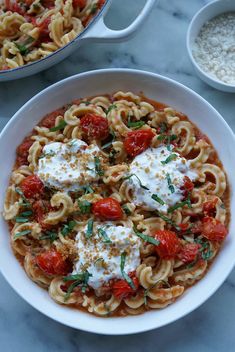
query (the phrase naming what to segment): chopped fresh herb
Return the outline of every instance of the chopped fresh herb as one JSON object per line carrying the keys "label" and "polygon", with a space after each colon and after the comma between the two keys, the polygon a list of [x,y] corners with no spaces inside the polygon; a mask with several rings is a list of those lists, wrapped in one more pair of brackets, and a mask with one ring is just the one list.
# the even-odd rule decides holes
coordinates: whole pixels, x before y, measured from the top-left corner
{"label": "chopped fresh herb", "polygon": [[115,140],[116,136],[114,132],[112,131],[110,131],[110,133],[112,136],[112,140],[108,142],[101,147],[102,150],[107,148],[110,147]]}
{"label": "chopped fresh herb", "polygon": [[223,203],[219,206],[223,209],[226,209],[224,204]]}
{"label": "chopped fresh herb", "polygon": [[134,227],[134,231],[137,236],[146,242],[150,243],[154,245],[159,245],[160,242],[154,238],[138,231],[137,228]]}
{"label": "chopped fresh herb", "polygon": [[112,149],[109,154],[109,162],[112,166],[115,162],[116,160],[116,154],[118,154],[118,152],[114,149]]}
{"label": "chopped fresh herb", "polygon": [[132,177],[136,177],[140,185],[140,187],[146,190],[149,190],[149,188],[143,185],[140,179],[137,175],[133,174],[129,175],[125,177],[123,177],[123,180],[127,180],[131,178]]}
{"label": "chopped fresh herb", "polygon": [[174,193],[175,191],[174,187],[171,180],[169,173],[167,173],[166,178],[167,178],[168,188],[170,189],[171,193]]}
{"label": "chopped fresh herb", "polygon": [[19,232],[14,235],[13,240],[15,240],[20,237],[23,236],[27,235],[31,233],[31,230],[26,230]]}
{"label": "chopped fresh herb", "polygon": [[78,205],[80,209],[81,214],[87,214],[91,212],[91,209],[92,203],[91,203],[86,200],[81,200],[83,201],[78,200]]}
{"label": "chopped fresh herb", "polygon": [[100,175],[98,176],[103,176],[104,174],[104,172],[101,167],[101,163],[99,157],[94,157],[95,165],[95,170],[96,174]]}
{"label": "chopped fresh herb", "polygon": [[21,197],[23,200],[24,201],[20,203],[20,205],[28,207],[31,207],[31,204],[24,195],[23,191],[19,188],[15,188],[16,193],[18,193]]}
{"label": "chopped fresh herb", "polygon": [[121,263],[120,265],[121,273],[124,279],[133,290],[136,290],[136,286],[135,286],[133,281],[132,280],[124,270],[126,258],[126,252],[123,252],[121,255]]}
{"label": "chopped fresh herb", "polygon": [[50,132],[53,132],[58,131],[64,129],[64,127],[68,124],[64,121],[66,120],[61,120],[57,126],[50,128]]}
{"label": "chopped fresh herb", "polygon": [[157,194],[152,194],[151,198],[160,204],[162,205],[166,204],[165,203],[160,197],[159,198]]}
{"label": "chopped fresh herb", "polygon": [[89,277],[93,275],[91,274],[86,270],[85,272],[74,275],[71,275],[63,278],[64,283],[65,282],[74,281],[69,287],[66,294],[64,298],[64,301],[68,300],[75,287],[79,286],[80,284],[82,287],[82,292],[85,293],[88,283]]}
{"label": "chopped fresh herb", "polygon": [[25,211],[20,214],[20,216],[25,217],[30,216],[34,213],[30,210],[29,211]]}
{"label": "chopped fresh herb", "polygon": [[117,108],[117,105],[113,104],[111,105],[110,105],[106,111],[106,115],[112,110]]}
{"label": "chopped fresh herb", "polygon": [[195,239],[195,242],[201,245],[201,247],[199,251],[201,252],[201,256],[203,260],[208,260],[212,257],[213,253],[212,249],[211,251],[211,246],[209,241],[203,240],[199,238]]}
{"label": "chopped fresh herb", "polygon": [[122,208],[124,211],[126,215],[131,215],[131,211],[127,205],[125,203],[122,207]]}
{"label": "chopped fresh herb", "polygon": [[158,281],[150,287],[147,289],[145,289],[144,294],[144,302],[146,306],[147,304],[147,298],[149,291],[156,287],[157,285],[161,284],[166,285],[169,289],[170,287],[170,286],[168,282],[164,280],[160,280]]}
{"label": "chopped fresh herb", "polygon": [[169,156],[163,161],[160,162],[163,164],[163,165],[168,163],[176,159],[177,158],[177,154],[173,154],[175,153],[172,154]]}
{"label": "chopped fresh herb", "polygon": [[102,238],[104,243],[107,244],[111,244],[112,242],[108,236],[105,230],[101,228],[99,228],[98,231],[98,235]]}
{"label": "chopped fresh herb", "polygon": [[95,14],[98,9],[98,8],[97,4],[93,4],[90,10],[90,14]]}
{"label": "chopped fresh herb", "polygon": [[136,121],[134,122],[130,121],[130,117],[128,120],[127,126],[134,129],[138,129],[142,127],[144,124],[145,126],[145,122],[143,121]]}
{"label": "chopped fresh herb", "polygon": [[18,49],[20,53],[20,54],[25,55],[29,53],[29,49],[23,44],[20,44],[16,42],[14,43],[15,45]]}
{"label": "chopped fresh herb", "polygon": [[51,243],[55,241],[58,237],[58,234],[55,232],[51,231],[47,231],[46,230],[45,235],[42,236],[38,239],[43,240],[50,240]]}
{"label": "chopped fresh herb", "polygon": [[85,235],[86,238],[90,238],[92,236],[93,232],[93,227],[94,221],[93,219],[89,219],[87,225],[87,229]]}
{"label": "chopped fresh herb", "polygon": [[91,104],[91,102],[87,101],[81,101],[80,105],[81,103],[82,105],[82,103],[86,105],[87,106]]}
{"label": "chopped fresh herb", "polygon": [[162,141],[164,141],[165,140],[167,136],[163,134],[160,134],[157,138],[157,140]]}
{"label": "chopped fresh herb", "polygon": [[16,224],[17,223],[25,223],[29,221],[29,219],[25,217],[23,217],[17,216],[19,217],[15,217]]}
{"label": "chopped fresh herb", "polygon": [[165,122],[161,122],[160,125],[160,132],[161,134],[167,131],[167,124]]}
{"label": "chopped fresh herb", "polygon": [[61,229],[61,234],[64,236],[68,235],[74,228],[76,225],[76,221],[70,220],[72,221],[70,221],[66,224],[64,226],[62,230]]}
{"label": "chopped fresh herb", "polygon": [[181,228],[173,221],[163,214],[159,212],[158,211],[157,216],[158,216],[162,219],[167,223],[173,226],[177,231],[181,231]]}
{"label": "chopped fresh herb", "polygon": [[82,188],[85,194],[89,194],[94,193],[94,191],[90,185],[84,185],[86,186],[82,186]]}
{"label": "chopped fresh herb", "polygon": [[175,211],[176,209],[181,208],[186,205],[190,208],[192,208],[191,201],[189,197],[185,200],[186,201],[180,202],[178,203],[173,206],[172,206],[168,209],[168,213],[171,213]]}

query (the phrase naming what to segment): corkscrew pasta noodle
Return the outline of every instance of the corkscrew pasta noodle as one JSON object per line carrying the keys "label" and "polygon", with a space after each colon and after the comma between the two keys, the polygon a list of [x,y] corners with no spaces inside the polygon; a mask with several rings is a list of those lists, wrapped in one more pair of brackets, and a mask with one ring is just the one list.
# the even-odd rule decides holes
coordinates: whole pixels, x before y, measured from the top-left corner
{"label": "corkscrew pasta noodle", "polygon": [[[3,215],[9,226],[11,244],[13,251],[22,264],[29,278],[36,284],[47,290],[54,301],[60,304],[77,308],[103,317],[141,314],[151,309],[161,309],[173,303],[206,274],[221,246],[229,224],[229,189],[223,167],[212,144],[186,116],[172,108],[151,100],[140,94],[119,91],[112,95],[101,95],[89,98],[81,98],[43,118],[17,149],[15,162],[6,193]],[[84,21],[90,14],[90,8],[98,1],[87,1],[84,9],[74,8],[72,0],[56,0],[54,8],[48,9],[43,6],[43,2],[35,0],[27,10],[27,14],[34,14],[37,8],[38,23],[51,17],[50,28],[51,50],[64,45],[82,30]],[[23,59],[12,43],[23,35],[38,38],[37,28],[18,13],[7,11],[0,14],[0,35],[2,46],[2,66],[26,64],[26,55]],[[28,55],[34,55],[33,48]]]}

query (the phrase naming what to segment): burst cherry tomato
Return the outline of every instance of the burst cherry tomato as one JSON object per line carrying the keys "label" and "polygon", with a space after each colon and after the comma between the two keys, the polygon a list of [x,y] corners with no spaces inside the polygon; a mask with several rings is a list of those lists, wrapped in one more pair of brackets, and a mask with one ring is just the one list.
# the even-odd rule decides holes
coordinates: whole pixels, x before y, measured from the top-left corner
{"label": "burst cherry tomato", "polygon": [[129,132],[126,137],[124,141],[124,147],[127,153],[132,157],[134,157],[146,150],[146,149],[150,147],[151,142],[154,136],[154,133],[149,129],[145,130],[140,130]]}
{"label": "burst cherry tomato", "polygon": [[189,263],[195,260],[196,259],[198,254],[201,247],[201,245],[200,244],[192,243],[188,243],[181,247],[181,248],[177,256],[183,263]]}
{"label": "burst cherry tomato", "polygon": [[97,4],[98,8],[102,8],[102,7],[104,4],[106,0],[99,0]]}
{"label": "burst cherry tomato", "polygon": [[107,119],[101,116],[90,113],[88,113],[82,117],[80,121],[80,124],[83,132],[88,138],[92,138],[100,140],[106,139],[108,137],[109,133],[109,127]]}
{"label": "burst cherry tomato", "polygon": [[92,204],[92,210],[93,214],[99,218],[107,220],[118,220],[122,218],[123,214],[122,209],[118,201],[112,198],[104,198]]}
{"label": "burst cherry tomato", "polygon": [[86,6],[87,0],[73,0],[73,7],[75,8],[80,7],[78,8],[82,9]]}
{"label": "burst cherry tomato", "polygon": [[135,290],[131,288],[127,281],[123,280],[119,280],[113,283],[112,290],[114,296],[119,299],[127,298],[129,296],[134,294],[138,288],[139,287],[139,283],[138,279],[135,275],[135,273],[130,273],[129,275],[132,279],[133,283],[136,288]]}
{"label": "burst cherry tomato", "polygon": [[204,212],[206,216],[212,216],[215,210],[217,202],[218,202],[218,199],[216,198],[212,200],[204,203],[203,206],[203,212]]}
{"label": "burst cherry tomato", "polygon": [[185,196],[186,196],[190,193],[191,193],[194,187],[194,184],[193,183],[188,176],[185,176],[184,179],[184,183],[183,188],[185,191]]}
{"label": "burst cherry tomato", "polygon": [[228,233],[228,231],[226,227],[218,220],[214,218],[210,217],[204,217],[202,221],[202,235],[208,239],[208,240],[215,241],[223,241],[226,236]]}
{"label": "burst cherry tomato", "polygon": [[26,137],[22,143],[18,146],[17,151],[17,157],[16,162],[18,166],[24,165],[28,165],[28,158],[29,150],[32,145],[34,142],[30,137]]}
{"label": "burst cherry tomato", "polygon": [[42,182],[39,178],[39,177],[35,175],[33,175],[26,177],[21,183],[21,188],[26,198],[38,198],[44,191],[44,186]]}
{"label": "burst cherry tomato", "polygon": [[49,129],[55,126],[55,121],[57,117],[64,114],[64,109],[62,108],[46,115],[40,123],[39,126],[49,128]]}
{"label": "burst cherry tomato", "polygon": [[168,259],[174,258],[179,251],[181,246],[178,238],[175,233],[175,232],[167,230],[159,230],[155,233],[154,237],[160,242],[160,244],[156,246],[156,251],[157,253],[161,258]]}
{"label": "burst cherry tomato", "polygon": [[65,260],[62,256],[62,254],[55,249],[50,249],[36,256],[36,262],[42,271],[49,275],[64,275],[68,274],[71,270],[71,266],[69,262]]}

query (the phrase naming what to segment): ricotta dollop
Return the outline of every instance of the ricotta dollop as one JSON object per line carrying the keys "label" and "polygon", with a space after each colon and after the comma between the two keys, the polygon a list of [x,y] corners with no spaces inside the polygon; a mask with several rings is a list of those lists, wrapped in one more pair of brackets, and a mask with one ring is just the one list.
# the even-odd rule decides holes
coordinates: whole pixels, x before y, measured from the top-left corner
{"label": "ricotta dollop", "polygon": [[[179,154],[167,149],[167,146],[160,146],[156,148],[150,148],[134,158],[134,159],[130,165],[129,174],[131,176],[128,180],[133,191],[133,203],[136,205],[141,206],[149,210],[157,210],[166,213],[170,206],[174,205],[183,199],[183,192],[182,187],[184,183],[184,177],[187,176],[192,180],[197,179],[197,174],[191,169],[190,162],[183,158]],[[165,204],[161,204],[152,198],[153,194],[157,195]],[[169,186],[169,182],[172,184],[173,188]],[[166,159],[170,157],[169,161]],[[170,191],[174,189],[174,192]]]}
{"label": "ricotta dollop", "polygon": [[[88,284],[95,289],[99,288],[111,279],[122,279],[121,266],[121,253],[126,252],[125,268],[124,269],[126,273],[128,273],[135,270],[140,263],[140,250],[141,241],[134,233],[133,229],[121,225],[116,226],[110,222],[104,222],[104,223],[96,225],[93,231],[93,235],[88,239],[85,237],[86,227],[80,231],[78,233],[76,237],[76,244],[78,252],[78,257],[73,274],[83,272],[87,270],[91,276],[89,278]],[[98,233],[99,229],[102,229],[105,233],[112,243],[105,243],[103,238]]]}
{"label": "ricotta dollop", "polygon": [[95,171],[95,156],[99,156],[99,148],[95,145],[88,145],[80,139],[74,139],[67,143],[55,142],[45,145],[42,151],[42,155],[39,159],[36,173],[45,185],[63,191],[77,191],[82,185],[96,181],[98,176]]}

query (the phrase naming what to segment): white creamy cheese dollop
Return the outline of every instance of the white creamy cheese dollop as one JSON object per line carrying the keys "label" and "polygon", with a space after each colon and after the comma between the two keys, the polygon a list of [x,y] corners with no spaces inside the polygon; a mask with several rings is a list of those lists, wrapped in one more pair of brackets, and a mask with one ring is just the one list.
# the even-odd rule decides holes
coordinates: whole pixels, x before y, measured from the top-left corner
{"label": "white creamy cheese dollop", "polygon": [[[78,257],[73,274],[81,273],[87,270],[91,276],[89,278],[88,284],[95,289],[99,289],[103,285],[111,279],[122,279],[121,266],[121,254],[126,251],[126,257],[124,270],[127,274],[132,271],[136,270],[136,269],[140,263],[140,249],[141,241],[134,233],[133,229],[119,225],[118,227],[110,222],[106,222],[94,225],[93,234],[89,239],[85,238],[86,227],[79,231],[76,237],[76,244],[78,251]],[[98,233],[99,228],[100,229],[104,230],[111,243],[105,243],[103,238]]]}
{"label": "white creamy cheese dollop", "polygon": [[[129,182],[133,191],[133,203],[136,205],[141,206],[148,210],[157,210],[166,213],[170,206],[174,205],[183,199],[183,192],[181,188],[184,183],[184,177],[187,176],[192,180],[197,179],[197,174],[190,168],[190,162],[173,151],[168,150],[166,146],[160,146],[156,148],[150,148],[134,158],[134,159],[130,165],[129,175],[133,175],[129,178]],[[157,195],[165,204],[161,204],[152,198],[153,194]],[[168,184],[169,180],[175,191],[172,193]],[[166,163],[165,161],[173,154],[176,156]],[[146,186],[148,189],[144,188],[140,186]]]}
{"label": "white creamy cheese dollop", "polygon": [[36,173],[45,185],[63,191],[75,191],[79,189],[79,187],[87,183],[96,181],[98,176],[95,171],[95,156],[99,156],[99,148],[95,145],[88,145],[80,139],[74,139],[67,143],[55,142],[45,145],[42,151],[42,155],[39,159]]}

